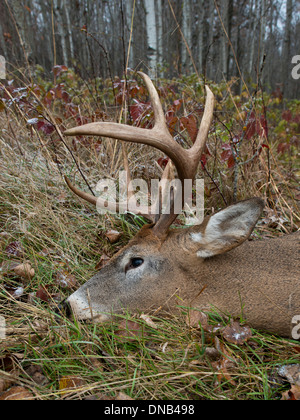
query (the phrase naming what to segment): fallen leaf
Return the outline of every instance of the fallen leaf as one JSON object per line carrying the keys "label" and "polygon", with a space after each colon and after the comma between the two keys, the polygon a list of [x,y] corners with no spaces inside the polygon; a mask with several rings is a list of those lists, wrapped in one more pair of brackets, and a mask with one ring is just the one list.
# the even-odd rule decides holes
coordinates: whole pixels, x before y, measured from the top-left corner
{"label": "fallen leaf", "polygon": [[32,365],[25,369],[26,374],[30,376],[34,382],[38,384],[39,385],[45,385],[49,383],[48,379],[45,376],[41,367],[40,366]]}
{"label": "fallen leaf", "polygon": [[24,250],[20,242],[16,241],[11,243],[5,249],[7,255],[10,257],[15,256],[13,257],[22,258],[24,257]]}
{"label": "fallen leaf", "polygon": [[4,261],[1,265],[0,271],[3,275],[7,277],[12,276],[14,277],[15,275],[14,269],[20,265],[20,261],[16,260],[7,260],[9,261]]}
{"label": "fallen leaf", "polygon": [[84,384],[84,382],[82,378],[74,376],[65,376],[61,378],[59,382],[59,387],[60,393],[63,395],[72,392],[78,388],[82,387]]}
{"label": "fallen leaf", "polygon": [[14,386],[9,390],[3,393],[0,397],[0,401],[9,400],[31,400],[35,399],[33,395],[30,391],[23,387],[19,386]]}
{"label": "fallen leaf", "polygon": [[110,259],[106,254],[103,254],[100,259],[99,263],[96,265],[95,269],[98,270],[102,269],[105,266],[109,263]]}
{"label": "fallen leaf", "polygon": [[119,329],[117,330],[116,334],[121,341],[134,341],[139,338],[143,336],[144,334],[142,325],[136,322],[125,319],[121,321],[119,325]]}
{"label": "fallen leaf", "polygon": [[142,319],[146,322],[146,324],[155,329],[157,329],[157,325],[154,323],[150,317],[144,314],[143,314],[139,317]]}
{"label": "fallen leaf", "polygon": [[195,310],[190,310],[186,318],[186,324],[191,328],[198,328],[202,327],[205,332],[209,332],[212,330],[211,329],[208,322],[208,316],[203,312],[202,312]]}
{"label": "fallen leaf", "polygon": [[55,281],[60,287],[68,290],[72,290],[78,287],[77,281],[75,276],[71,274],[66,271],[59,271],[55,276]]}
{"label": "fallen leaf", "polygon": [[119,392],[115,399],[116,400],[121,400],[119,401],[124,400],[132,401],[135,400],[124,393],[123,392]]}
{"label": "fallen leaf", "polygon": [[29,262],[26,262],[26,263],[18,265],[18,266],[14,268],[14,273],[15,271],[16,275],[27,280],[31,280],[35,275],[35,270],[34,270]]}
{"label": "fallen leaf", "polygon": [[13,298],[18,299],[24,295],[24,288],[22,287],[15,287],[4,285],[5,290],[10,294]]}
{"label": "fallen leaf", "polygon": [[241,326],[239,322],[235,321],[232,321],[230,325],[229,325],[224,329],[222,334],[226,341],[230,342],[231,343],[239,345],[243,344],[248,341],[248,339],[252,337],[252,333],[250,327],[246,325],[245,326]]}
{"label": "fallen leaf", "polygon": [[281,400],[296,400],[300,401],[300,386],[298,385],[292,385],[290,390],[289,390],[282,394],[282,396]]}
{"label": "fallen leaf", "polygon": [[50,298],[51,300],[51,296],[50,294],[46,288],[42,286],[40,286],[35,296],[45,302],[49,302]]}
{"label": "fallen leaf", "polygon": [[12,356],[11,355],[7,355],[1,358],[0,359],[0,370],[8,374],[9,374],[9,376],[1,378],[0,379],[0,392],[6,391],[7,389],[13,385],[13,384],[17,379],[20,373],[19,369]]}
{"label": "fallen leaf", "polygon": [[282,377],[287,380],[290,384],[299,386],[300,388],[300,364],[290,364],[292,365],[287,365],[281,366],[278,370],[278,375]]}
{"label": "fallen leaf", "polygon": [[224,328],[221,324],[218,324],[214,326],[209,324],[209,319],[207,315],[203,312],[195,310],[191,310],[188,314],[186,318],[186,323],[191,329],[191,327],[196,328],[202,328],[205,332],[210,333],[216,333]]}
{"label": "fallen leaf", "polygon": [[216,337],[215,336],[215,341],[216,349],[220,352],[221,356],[220,360],[213,362],[212,361],[212,366],[217,372],[217,378],[219,383],[221,383],[223,379],[224,379],[234,386],[236,385],[236,383],[232,378],[230,371],[232,369],[236,366],[236,363],[233,358],[227,351],[224,344]]}
{"label": "fallen leaf", "polygon": [[120,238],[122,235],[121,233],[115,230],[111,230],[107,232],[106,232],[105,236],[107,237],[111,244],[113,244],[117,242]]}

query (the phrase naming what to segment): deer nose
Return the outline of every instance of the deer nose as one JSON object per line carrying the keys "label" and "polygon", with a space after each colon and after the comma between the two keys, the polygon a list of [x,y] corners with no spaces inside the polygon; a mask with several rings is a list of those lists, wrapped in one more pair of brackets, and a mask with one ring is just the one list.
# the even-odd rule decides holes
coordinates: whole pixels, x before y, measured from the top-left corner
{"label": "deer nose", "polygon": [[55,311],[58,315],[63,315],[69,318],[71,316],[72,312],[70,304],[67,301],[67,299],[57,305],[57,307]]}

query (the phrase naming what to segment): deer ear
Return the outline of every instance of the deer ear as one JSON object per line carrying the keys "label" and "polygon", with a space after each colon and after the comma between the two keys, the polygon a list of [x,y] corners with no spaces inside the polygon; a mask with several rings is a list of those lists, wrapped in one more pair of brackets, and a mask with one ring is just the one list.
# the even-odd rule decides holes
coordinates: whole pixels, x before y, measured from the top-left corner
{"label": "deer ear", "polygon": [[258,198],[254,198],[249,200],[243,201],[229,207],[211,216],[204,230],[200,233],[191,233],[191,238],[194,243],[197,243],[197,256],[205,258],[220,254],[230,250],[242,244],[247,239],[248,239],[260,216],[264,207],[264,201]]}

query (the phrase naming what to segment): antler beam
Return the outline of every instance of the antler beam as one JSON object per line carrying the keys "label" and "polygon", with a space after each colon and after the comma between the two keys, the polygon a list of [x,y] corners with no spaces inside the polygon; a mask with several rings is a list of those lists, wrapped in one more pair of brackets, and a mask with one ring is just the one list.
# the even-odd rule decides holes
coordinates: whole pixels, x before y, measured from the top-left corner
{"label": "antler beam", "polygon": [[[149,93],[154,114],[155,123],[153,129],[145,129],[116,123],[106,122],[98,122],[88,124],[65,131],[65,135],[70,136],[81,136],[86,135],[108,137],[129,142],[139,143],[154,147],[164,153],[173,161],[178,173],[178,177],[183,183],[185,179],[194,179],[196,175],[198,165],[206,143],[210,126],[213,118],[214,102],[214,96],[208,86],[206,86],[206,92],[207,94],[204,113],[196,140],[193,146],[187,150],[182,148],[173,138],[168,129],[159,96],[151,80],[146,74],[139,72],[145,83]],[[177,216],[172,210],[170,215],[162,215],[156,224],[154,230],[157,235],[161,232],[165,232]],[[83,192],[80,196],[90,202],[94,202],[95,198]],[[67,185],[78,195],[78,189],[70,187],[70,180]],[[150,214],[147,219],[155,220]]]}

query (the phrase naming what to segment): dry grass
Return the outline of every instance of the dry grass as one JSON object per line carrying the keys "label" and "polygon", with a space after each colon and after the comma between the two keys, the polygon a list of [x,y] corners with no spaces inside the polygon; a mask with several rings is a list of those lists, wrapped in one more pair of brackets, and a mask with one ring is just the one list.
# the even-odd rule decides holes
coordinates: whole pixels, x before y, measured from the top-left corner
{"label": "dry grass", "polygon": [[[299,362],[299,347],[292,341],[254,331],[252,340],[239,347],[219,339],[222,348],[232,363],[227,372],[216,370],[206,348],[215,347],[217,342],[210,334],[187,326],[184,308],[181,315],[165,318],[159,314],[152,318],[158,328],[151,328],[135,314],[128,314],[111,324],[100,326],[82,324],[57,317],[54,312],[57,303],[50,301],[46,303],[35,299],[28,301],[28,297],[41,286],[48,287],[52,294],[59,293],[61,300],[71,292],[59,289],[54,276],[62,268],[75,276],[80,285],[92,275],[101,255],[105,253],[111,256],[138,230],[142,220],[110,216],[100,217],[93,209],[74,198],[64,184],[62,174],[75,173],[74,162],[65,146],[53,137],[45,137],[33,130],[29,130],[21,111],[8,109],[0,114],[0,204],[1,244],[0,264],[10,259],[5,248],[14,241],[18,241],[24,249],[23,260],[29,260],[35,270],[35,278],[23,284],[24,294],[18,301],[10,296],[5,285],[20,286],[20,279],[0,276],[0,314],[5,317],[7,328],[7,339],[0,343],[0,357],[8,356],[12,358],[16,370],[7,372],[0,371],[0,379],[11,377],[11,383],[25,386],[38,399],[84,398],[95,394],[112,397],[122,392],[135,399],[271,399],[280,397],[280,386],[272,386],[272,378],[278,365]],[[285,175],[291,170],[276,159],[276,141],[271,146],[271,189],[275,209],[267,210],[281,217],[274,231],[263,223],[256,232],[260,236],[292,231],[299,226],[299,213],[295,196],[295,182]],[[113,141],[102,142],[99,149],[78,144],[74,153],[92,188],[99,179],[99,175],[117,177],[122,157],[120,144]],[[257,161],[243,170],[238,186],[239,198],[255,195],[265,196],[268,169],[265,155],[262,154]],[[134,175],[146,174],[146,178],[160,174],[156,165],[157,153],[146,147],[128,146],[129,159]],[[208,147],[213,157],[208,164],[209,171],[227,199],[232,195],[232,175],[225,167],[219,168],[216,158],[220,144],[216,128],[209,138]],[[118,332],[122,319],[129,319],[141,325],[141,334],[129,340],[120,340]],[[224,205],[209,176],[205,174],[205,181],[211,191],[207,198],[207,210]],[[123,232],[121,240],[111,247],[102,235],[110,226]],[[60,390],[60,379],[69,375],[81,378],[82,382],[73,390]],[[46,383],[36,383],[27,371],[31,365],[41,367]],[[72,147],[72,141],[68,139],[67,143]],[[51,116],[55,119],[55,109]]]}

